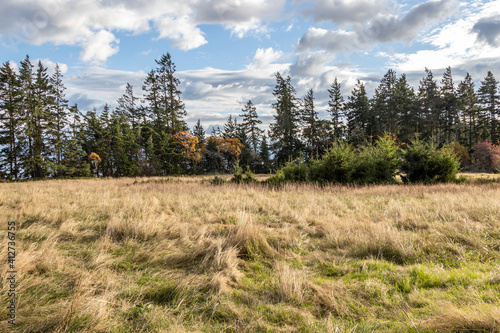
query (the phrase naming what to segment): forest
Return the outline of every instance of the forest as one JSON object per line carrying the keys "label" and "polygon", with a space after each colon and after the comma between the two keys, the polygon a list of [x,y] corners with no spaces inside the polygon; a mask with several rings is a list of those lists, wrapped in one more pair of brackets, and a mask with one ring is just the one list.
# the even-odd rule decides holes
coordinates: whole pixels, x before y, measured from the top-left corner
{"label": "forest", "polygon": [[[184,118],[188,115],[179,90],[180,80],[175,76],[176,68],[168,52],[155,61],[156,67],[147,74],[139,95],[129,83],[113,109],[106,104],[102,110],[81,111],[77,105],[70,105],[66,98],[62,72],[57,64],[53,76],[42,63],[33,64],[28,55],[20,62],[18,71],[8,61],[0,69],[0,178],[6,180],[85,177],[160,176],[176,174],[230,173],[237,163],[258,173],[270,173],[288,162],[302,158],[306,163],[322,156],[334,142],[344,142],[353,147],[361,147],[389,134],[402,149],[416,139],[431,143],[436,147],[451,146],[465,168],[475,171],[494,171],[500,155],[500,150],[497,146],[500,140],[499,127],[500,100],[497,81],[492,73],[488,72],[477,89],[469,73],[458,85],[453,80],[451,67],[446,68],[439,83],[430,69],[426,69],[417,89],[409,85],[405,73],[399,76],[391,69],[382,78],[372,97],[368,97],[364,83],[359,80],[347,98],[343,97],[341,85],[336,78],[328,90],[328,119],[320,119],[315,104],[314,92],[311,88],[304,97],[298,97],[290,77],[276,73],[276,84],[273,91],[275,116],[268,130],[264,130],[256,108],[250,99],[242,108],[239,117],[230,116],[224,126],[207,134],[200,120],[189,130]],[[486,152],[489,163],[475,163],[483,159]]]}

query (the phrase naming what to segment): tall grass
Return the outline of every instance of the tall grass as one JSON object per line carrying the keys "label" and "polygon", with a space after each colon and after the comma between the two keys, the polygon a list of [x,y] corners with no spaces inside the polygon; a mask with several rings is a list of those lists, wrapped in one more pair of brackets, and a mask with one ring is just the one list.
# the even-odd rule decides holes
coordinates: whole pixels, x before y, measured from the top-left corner
{"label": "tall grass", "polygon": [[[287,184],[279,189],[257,185],[228,184],[214,187],[202,177],[179,178],[166,181],[156,178],[147,180],[117,179],[47,181],[0,185],[0,205],[3,217],[2,232],[6,233],[7,220],[17,221],[17,239],[18,302],[16,326],[9,326],[6,311],[0,311],[0,331],[29,332],[286,332],[370,332],[374,331],[415,332],[497,332],[500,328],[500,186],[498,182],[432,185],[326,186]],[[0,267],[0,302],[7,305],[6,264]],[[0,243],[3,259],[7,256],[7,239],[3,236]]]}

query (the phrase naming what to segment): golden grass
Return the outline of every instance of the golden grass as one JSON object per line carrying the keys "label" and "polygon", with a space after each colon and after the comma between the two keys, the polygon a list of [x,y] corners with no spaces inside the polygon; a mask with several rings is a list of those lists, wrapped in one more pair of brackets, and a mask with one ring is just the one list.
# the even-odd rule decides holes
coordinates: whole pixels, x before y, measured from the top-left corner
{"label": "golden grass", "polygon": [[[400,186],[396,185],[359,187],[339,186],[288,185],[278,190],[258,185],[209,185],[207,177],[178,177],[166,179],[112,179],[48,181],[0,184],[0,206],[3,218],[2,233],[6,233],[7,221],[16,221],[18,227],[16,260],[18,304],[16,326],[9,326],[6,311],[0,312],[0,331],[31,332],[266,332],[370,332],[374,331],[441,332],[499,332],[500,325],[500,184],[494,183]],[[7,265],[0,267],[0,303],[7,305]],[[3,237],[0,244],[3,258],[7,256],[7,239]]]}

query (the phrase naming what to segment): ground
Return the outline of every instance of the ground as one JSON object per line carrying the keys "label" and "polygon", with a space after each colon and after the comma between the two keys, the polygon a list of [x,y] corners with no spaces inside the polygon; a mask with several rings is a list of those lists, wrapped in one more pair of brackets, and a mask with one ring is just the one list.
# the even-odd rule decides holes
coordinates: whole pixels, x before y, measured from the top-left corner
{"label": "ground", "polygon": [[[500,328],[500,183],[491,175],[466,175],[472,182],[437,185],[338,186],[288,185],[280,189],[257,185],[210,185],[208,177],[192,177],[61,180],[0,184],[1,233],[7,235],[8,221],[16,222],[16,325],[11,327],[6,307],[9,301],[8,266],[5,262],[0,272],[0,302],[5,305],[0,312],[0,331],[29,332],[395,332],[498,332]],[[1,237],[1,258],[7,258],[9,238]]]}

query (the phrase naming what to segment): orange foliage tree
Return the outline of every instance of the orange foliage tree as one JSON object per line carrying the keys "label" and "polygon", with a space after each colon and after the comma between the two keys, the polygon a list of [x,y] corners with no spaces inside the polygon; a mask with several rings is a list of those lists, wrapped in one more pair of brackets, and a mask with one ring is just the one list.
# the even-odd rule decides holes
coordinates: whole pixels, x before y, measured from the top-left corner
{"label": "orange foliage tree", "polygon": [[185,131],[186,132],[179,132],[174,135],[175,140],[179,150],[185,155],[186,159],[193,162],[197,164],[201,161],[201,154],[199,149],[197,149],[198,143],[198,138],[189,132]]}

